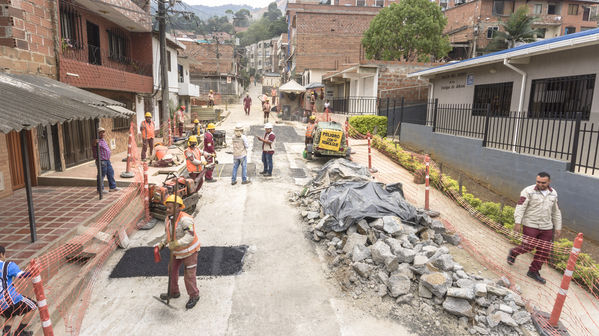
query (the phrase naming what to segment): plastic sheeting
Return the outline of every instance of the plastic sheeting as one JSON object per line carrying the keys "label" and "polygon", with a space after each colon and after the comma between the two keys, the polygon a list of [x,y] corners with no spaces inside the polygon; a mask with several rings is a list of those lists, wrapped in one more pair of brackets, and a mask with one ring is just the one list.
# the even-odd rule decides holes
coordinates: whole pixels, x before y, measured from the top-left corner
{"label": "plastic sheeting", "polygon": [[398,216],[402,221],[402,223],[411,224],[415,226],[425,226],[430,219],[426,214],[420,212],[412,205],[404,199],[401,183],[386,186],[381,183],[370,181],[361,181],[357,182],[340,182],[334,183],[321,193],[320,198],[320,202],[324,210],[325,215],[331,215],[336,220],[330,220],[325,223],[325,227],[336,232],[341,232],[345,230],[362,219],[368,218],[370,219],[381,218],[385,216]]}
{"label": "plastic sheeting", "polygon": [[338,158],[340,159],[331,160],[325,163],[314,179],[307,184],[302,196],[307,196],[312,195],[325,189],[335,182],[342,182],[371,181],[372,178],[367,168],[363,166],[343,158]]}

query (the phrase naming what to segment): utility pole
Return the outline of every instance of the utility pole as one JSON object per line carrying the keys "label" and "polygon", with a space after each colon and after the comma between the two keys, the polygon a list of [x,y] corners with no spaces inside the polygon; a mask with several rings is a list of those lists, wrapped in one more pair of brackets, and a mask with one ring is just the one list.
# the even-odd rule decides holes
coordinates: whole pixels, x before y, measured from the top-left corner
{"label": "utility pole", "polygon": [[165,0],[158,0],[158,15],[157,19],[159,23],[159,37],[160,59],[161,78],[162,98],[161,104],[162,110],[161,120],[163,132],[163,138],[165,134],[163,130],[166,130],[168,120],[170,116],[169,103],[169,95],[168,72],[168,64],[166,46],[166,11]]}
{"label": "utility pole", "polygon": [[220,69],[219,65],[220,63],[219,42],[218,37],[216,34],[216,28],[213,35],[213,37],[216,42],[216,49],[217,69],[218,78],[217,85],[217,93],[221,94],[220,89],[220,79],[221,81]]}

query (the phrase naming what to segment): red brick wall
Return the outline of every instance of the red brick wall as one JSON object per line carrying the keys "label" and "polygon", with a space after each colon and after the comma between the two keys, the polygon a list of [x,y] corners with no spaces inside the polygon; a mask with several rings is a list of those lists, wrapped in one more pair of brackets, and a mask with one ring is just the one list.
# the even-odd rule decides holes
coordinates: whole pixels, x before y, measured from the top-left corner
{"label": "red brick wall", "polygon": [[[152,76],[144,76],[119,70],[61,57],[60,62],[60,81],[77,87],[89,89],[104,89],[143,93],[152,93]],[[80,77],[66,75],[68,73],[76,74]]]}
{"label": "red brick wall", "polygon": [[[190,57],[190,73],[213,74],[217,74],[216,44],[212,44],[204,43],[200,44],[189,42],[183,42],[187,49],[182,53]],[[232,73],[233,69],[233,65],[235,61],[233,55],[233,45],[229,44],[221,44],[218,46],[220,57],[218,68],[221,73]],[[194,64],[194,62],[199,62],[199,64]]]}
{"label": "red brick wall", "polygon": [[116,130],[118,131],[113,130],[113,119],[105,118],[100,119],[100,126],[106,129],[105,139],[110,144],[111,139],[115,139],[116,146],[115,150],[111,148],[111,152],[114,154],[123,152],[128,150],[128,140],[129,130]]}
{"label": "red brick wall", "polygon": [[448,9],[444,12],[447,19],[447,24],[443,33],[448,34],[461,28],[465,28],[467,29],[448,35],[450,42],[465,42],[470,41],[473,37],[473,26],[480,12],[481,1],[475,1],[460,6]]}
{"label": "red brick wall", "polygon": [[152,37],[151,33],[131,33],[131,40],[132,58],[146,64],[153,64],[152,45]]}
{"label": "red brick wall", "polygon": [[407,74],[439,65],[439,64],[414,63],[392,62],[371,62],[370,65],[375,63],[379,65],[378,97],[383,98],[400,98],[404,97],[407,101],[415,101],[426,100],[428,96],[428,81],[416,78],[408,78]]}
{"label": "red brick wall", "polygon": [[3,177],[4,186],[4,190],[0,190],[0,198],[12,195],[12,189],[10,169],[8,159],[8,149],[7,145],[6,136],[4,133],[0,133],[0,173],[2,173]]}
{"label": "red brick wall", "polygon": [[0,69],[16,73],[39,74],[55,78],[56,74],[52,16],[53,1],[49,0],[0,0]]}

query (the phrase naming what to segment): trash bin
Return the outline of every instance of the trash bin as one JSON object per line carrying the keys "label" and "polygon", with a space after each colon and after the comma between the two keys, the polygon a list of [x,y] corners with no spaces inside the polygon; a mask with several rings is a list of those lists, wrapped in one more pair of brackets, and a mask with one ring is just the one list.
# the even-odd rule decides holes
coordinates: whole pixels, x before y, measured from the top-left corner
{"label": "trash bin", "polygon": [[225,142],[226,131],[224,130],[215,130],[213,134],[215,148],[221,148],[226,147],[226,140]]}

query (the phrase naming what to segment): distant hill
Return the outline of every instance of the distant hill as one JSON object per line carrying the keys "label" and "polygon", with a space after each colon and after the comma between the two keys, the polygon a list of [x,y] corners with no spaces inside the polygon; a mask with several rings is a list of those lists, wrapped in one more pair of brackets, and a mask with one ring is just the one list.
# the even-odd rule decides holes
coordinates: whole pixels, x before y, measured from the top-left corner
{"label": "distant hill", "polygon": [[191,6],[187,5],[186,7],[191,7],[199,18],[203,20],[207,19],[213,16],[225,16],[227,10],[231,10],[235,12],[241,9],[247,9],[251,12],[253,12],[260,9],[256,8],[246,5],[236,5],[231,4],[227,5],[223,5],[211,7],[212,6],[199,5],[195,5]]}

